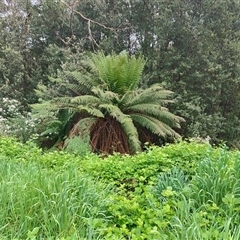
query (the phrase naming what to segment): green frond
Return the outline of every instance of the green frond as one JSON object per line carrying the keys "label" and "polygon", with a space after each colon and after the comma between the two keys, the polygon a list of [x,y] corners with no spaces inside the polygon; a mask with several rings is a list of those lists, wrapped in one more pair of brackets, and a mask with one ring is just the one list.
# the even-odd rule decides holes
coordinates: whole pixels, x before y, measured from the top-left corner
{"label": "green frond", "polygon": [[155,118],[145,115],[135,114],[131,114],[131,117],[133,120],[135,122],[149,130],[153,133],[159,136],[161,136],[165,138],[167,136],[171,136],[177,138],[181,136],[170,127],[166,124]]}
{"label": "green frond", "polygon": [[130,116],[123,113],[117,106],[110,104],[101,104],[99,107],[107,111],[108,115],[116,119],[121,125],[123,129],[127,136],[130,148],[132,153],[140,152],[141,150],[141,143],[140,143],[137,130]]}
{"label": "green frond", "polygon": [[133,56],[134,57],[129,57],[129,55],[125,50],[118,55],[114,53],[111,55],[105,56],[101,51],[97,54],[92,55],[91,59],[89,61],[91,67],[108,86],[108,90],[121,94],[123,94],[127,91],[135,89],[139,83],[141,78],[143,69],[145,64],[145,60],[141,57],[137,58]]}
{"label": "green frond", "polygon": [[131,114],[131,113],[148,115],[157,119],[164,123],[165,123],[171,127],[180,128],[180,124],[179,123],[184,121],[184,119],[175,115],[172,113],[168,111],[168,109],[157,104],[153,104],[143,103],[144,104],[139,104],[131,106],[125,109],[125,113],[126,111],[130,116]]}
{"label": "green frond", "polygon": [[148,88],[143,90],[138,90],[133,98],[129,100],[129,101],[125,103],[126,106],[130,106],[145,103],[154,103],[158,104],[163,105],[167,103],[173,102],[172,100],[168,100],[168,98],[172,93],[172,92],[168,90],[164,90],[159,84],[155,84]]}
{"label": "green frond", "polygon": [[160,113],[162,111],[167,111],[167,108],[163,107],[158,104],[152,103],[140,103],[142,104],[133,105],[125,108],[124,111],[124,112],[131,113],[133,112],[138,113],[138,112],[141,113],[149,114],[149,115],[157,117]]}
{"label": "green frond", "polygon": [[[97,84],[101,84],[100,83],[92,74],[87,73],[87,72],[83,74],[84,73],[76,72],[65,72],[66,77],[70,79],[69,80],[73,79],[74,80],[74,84],[70,86],[72,90],[75,84],[75,90],[80,93],[82,92],[83,93],[88,94],[91,92],[91,88]],[[68,85],[65,86],[68,87]]]}
{"label": "green frond", "polygon": [[114,102],[114,103],[119,101],[119,95],[116,93],[111,91],[107,91],[103,90],[99,87],[94,87],[93,86],[92,91],[102,102]]}
{"label": "green frond", "polygon": [[79,105],[86,105],[95,106],[102,102],[100,101],[101,100],[97,97],[90,95],[81,95],[83,96],[70,97],[66,97],[56,98],[51,101],[52,104],[64,107],[64,106],[66,107],[70,106],[75,107],[73,106],[77,107]]}
{"label": "green frond", "polygon": [[98,117],[104,117],[103,113],[98,109],[98,106],[101,102],[102,101],[98,98],[94,96],[90,95],[82,95],[84,96],[70,97],[65,97],[53,99],[51,102],[52,103],[52,107],[54,107],[58,109],[68,109],[69,111],[78,112],[86,112],[93,116]]}
{"label": "green frond", "polygon": [[142,76],[143,70],[146,62],[145,61],[142,57],[139,57],[137,60],[133,55],[129,60],[127,67],[127,70],[125,78],[123,80],[125,79],[128,82],[124,82],[126,83],[124,84],[128,86],[128,90],[135,90],[138,85]]}
{"label": "green frond", "polygon": [[47,136],[52,133],[54,132],[55,133],[59,134],[61,132],[63,124],[61,121],[57,120],[53,120],[49,122],[46,124],[46,128],[42,133],[41,131],[41,136]]}
{"label": "green frond", "polygon": [[39,118],[43,117],[48,116],[50,112],[52,109],[52,104],[48,101],[44,101],[41,103],[31,104],[30,106],[32,110],[32,114],[34,118]]}
{"label": "green frond", "polygon": [[97,108],[93,108],[88,106],[80,105],[76,108],[77,113],[78,112],[86,112],[92,116],[94,117],[98,117],[103,118],[104,116],[104,114]]}
{"label": "green frond", "polygon": [[136,91],[129,91],[127,92],[123,95],[121,97],[118,102],[118,106],[122,108],[120,109],[123,109],[128,106],[128,105],[134,97],[138,94],[138,90],[134,90]]}

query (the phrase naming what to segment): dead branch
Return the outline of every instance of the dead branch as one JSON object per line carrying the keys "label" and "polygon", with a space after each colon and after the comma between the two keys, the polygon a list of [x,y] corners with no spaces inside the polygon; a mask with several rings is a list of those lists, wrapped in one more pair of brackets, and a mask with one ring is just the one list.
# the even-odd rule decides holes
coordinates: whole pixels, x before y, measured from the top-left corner
{"label": "dead branch", "polygon": [[81,13],[82,12],[76,11],[76,10],[72,8],[73,7],[67,4],[67,3],[62,0],[59,1],[66,6],[66,7],[70,9],[75,13],[79,15],[85,20],[89,22],[97,25],[102,27],[102,28],[110,30],[115,32],[116,30],[116,29],[109,27],[105,26],[105,25],[93,20],[89,18],[88,18]]}

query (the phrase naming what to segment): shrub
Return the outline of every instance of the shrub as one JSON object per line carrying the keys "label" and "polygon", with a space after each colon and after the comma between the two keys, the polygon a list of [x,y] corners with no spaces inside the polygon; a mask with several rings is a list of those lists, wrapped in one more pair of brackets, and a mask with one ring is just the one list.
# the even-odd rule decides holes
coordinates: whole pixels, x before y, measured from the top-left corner
{"label": "shrub", "polygon": [[0,98],[0,136],[13,136],[24,142],[26,142],[35,131],[35,122],[36,120],[31,119],[31,113],[29,112],[24,111],[23,107],[22,107],[20,102],[14,99],[4,98]]}

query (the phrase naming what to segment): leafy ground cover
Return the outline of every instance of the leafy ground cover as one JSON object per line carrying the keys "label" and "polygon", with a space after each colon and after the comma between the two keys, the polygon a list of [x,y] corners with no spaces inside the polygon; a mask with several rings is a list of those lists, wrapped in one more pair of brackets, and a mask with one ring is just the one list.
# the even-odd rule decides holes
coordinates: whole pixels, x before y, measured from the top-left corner
{"label": "leafy ground cover", "polygon": [[240,205],[240,151],[229,151],[225,146],[214,148],[209,145],[195,142],[181,142],[163,147],[149,147],[146,152],[132,156],[116,154],[105,158],[90,153],[82,156],[61,152],[44,152],[30,143],[22,144],[11,138],[0,138],[0,189],[1,193],[0,208],[0,239],[153,239],[231,239],[235,240],[240,239],[239,215]]}

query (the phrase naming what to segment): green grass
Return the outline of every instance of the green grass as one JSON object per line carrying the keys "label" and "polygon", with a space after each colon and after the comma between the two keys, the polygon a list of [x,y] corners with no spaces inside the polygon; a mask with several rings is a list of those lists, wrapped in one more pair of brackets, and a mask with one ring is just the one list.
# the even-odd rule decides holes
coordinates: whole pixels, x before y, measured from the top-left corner
{"label": "green grass", "polygon": [[32,239],[86,240],[95,239],[137,240],[141,239],[172,240],[178,239],[215,240],[240,240],[240,214],[240,152],[227,150],[225,146],[214,148],[207,144],[201,144],[194,142],[181,142],[163,147],[151,147],[146,152],[133,156],[123,156],[116,154],[103,159],[97,155],[89,154],[78,156],[62,152],[44,152],[30,144],[20,144],[14,139],[0,138],[0,239]]}
{"label": "green grass", "polygon": [[71,236],[74,239],[88,239],[97,238],[104,222],[109,220],[107,209],[109,191],[108,187],[86,177],[81,176],[76,169],[72,168],[57,172],[52,170],[44,169],[40,168],[37,164],[27,163],[14,163],[10,162],[0,162],[0,192],[1,196],[0,205],[0,233],[1,239],[26,239],[30,233],[34,228],[38,229],[37,233],[38,239],[54,239]]}
{"label": "green grass", "polygon": [[184,175],[183,171],[174,169],[169,173],[165,173],[159,176],[158,183],[156,186],[156,193],[162,205],[167,205],[171,206],[172,216],[169,220],[169,226],[168,224],[169,234],[168,239],[219,239],[223,240],[232,239],[236,240],[240,238],[240,228],[239,224],[240,220],[239,212],[240,208],[240,156],[240,152],[232,152],[224,148],[212,149],[196,166],[196,174],[190,178]]}

